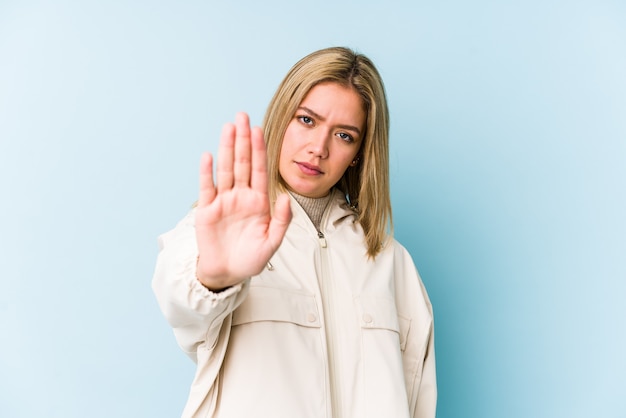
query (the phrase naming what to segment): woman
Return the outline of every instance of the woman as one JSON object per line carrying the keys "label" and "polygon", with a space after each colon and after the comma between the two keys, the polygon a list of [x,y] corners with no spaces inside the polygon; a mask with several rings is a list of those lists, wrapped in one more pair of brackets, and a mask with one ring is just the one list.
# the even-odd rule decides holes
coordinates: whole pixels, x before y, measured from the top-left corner
{"label": "woman", "polygon": [[298,62],[284,78],[267,110],[263,132],[258,128],[250,129],[247,115],[238,113],[235,123],[223,128],[214,180],[211,154],[203,155],[200,172],[200,191],[197,206],[173,229],[159,238],[160,251],[153,283],[154,291],[182,349],[198,364],[183,417],[435,417],[436,393],[432,307],[408,252],[388,235],[391,219],[388,174],[388,111],[381,77],[369,59],[344,48],[330,48],[312,53]]}

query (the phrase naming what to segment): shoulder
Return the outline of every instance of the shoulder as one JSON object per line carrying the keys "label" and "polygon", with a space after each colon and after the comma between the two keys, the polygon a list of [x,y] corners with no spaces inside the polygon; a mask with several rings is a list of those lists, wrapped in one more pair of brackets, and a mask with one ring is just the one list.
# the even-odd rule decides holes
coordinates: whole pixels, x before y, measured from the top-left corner
{"label": "shoulder", "polygon": [[383,245],[381,252],[375,258],[392,258],[395,265],[405,265],[412,270],[416,270],[413,258],[407,249],[398,241],[391,235]]}
{"label": "shoulder", "polygon": [[428,294],[419,272],[410,253],[403,245],[393,238],[390,238],[385,249],[393,258],[394,274],[397,292],[401,299],[407,299],[407,302],[413,303],[417,300],[423,302],[424,308],[432,314],[432,308]]}
{"label": "shoulder", "polygon": [[183,242],[187,242],[191,241],[195,244],[195,233],[195,208],[193,208],[181,219],[180,219],[174,227],[158,236],[157,240],[160,251],[168,244],[176,243],[176,245],[180,245]]}

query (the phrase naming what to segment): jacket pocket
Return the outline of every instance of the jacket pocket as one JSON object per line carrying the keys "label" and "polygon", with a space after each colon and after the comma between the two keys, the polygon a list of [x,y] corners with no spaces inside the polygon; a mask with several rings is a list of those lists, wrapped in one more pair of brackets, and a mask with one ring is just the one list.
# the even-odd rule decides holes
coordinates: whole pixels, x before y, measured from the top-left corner
{"label": "jacket pocket", "polygon": [[[233,312],[228,351],[220,374],[220,417],[323,417],[326,412],[326,364],[323,333],[315,296],[294,290],[259,286],[250,286],[248,295],[242,304]],[[242,401],[242,392],[246,400]]]}
{"label": "jacket pocket", "polygon": [[384,329],[398,333],[401,351],[405,351],[407,339],[411,324],[411,319],[397,312],[395,303],[392,299],[379,297],[361,297],[358,304],[360,311],[360,323],[362,328],[368,329]]}
{"label": "jacket pocket", "polygon": [[314,296],[291,290],[269,287],[255,286],[251,286],[247,297],[243,303],[233,312],[233,321],[232,326],[236,326],[251,323],[265,321],[282,322],[286,322],[306,327],[320,328],[321,324],[320,317]]}
{"label": "jacket pocket", "polygon": [[391,416],[396,417],[408,417],[408,405],[404,374],[404,365],[402,359],[402,353],[405,348],[410,320],[398,314],[395,302],[393,298],[374,296],[362,296],[358,298],[359,319],[361,330],[361,352],[363,364],[364,399],[366,416],[371,417]]}
{"label": "jacket pocket", "polygon": [[398,316],[394,300],[390,298],[367,296],[361,296],[358,300],[358,306],[360,317],[360,323],[362,328],[371,329],[384,329],[400,333],[400,328]]}

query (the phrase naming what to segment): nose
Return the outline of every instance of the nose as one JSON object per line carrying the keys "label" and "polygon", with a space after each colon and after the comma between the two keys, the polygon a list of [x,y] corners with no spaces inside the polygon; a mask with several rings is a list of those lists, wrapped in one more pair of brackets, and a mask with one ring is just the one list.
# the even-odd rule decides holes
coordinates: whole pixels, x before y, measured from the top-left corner
{"label": "nose", "polygon": [[328,144],[329,146],[329,133],[322,130],[320,130],[311,133],[308,144],[308,153],[316,157],[323,159],[327,158],[329,153]]}

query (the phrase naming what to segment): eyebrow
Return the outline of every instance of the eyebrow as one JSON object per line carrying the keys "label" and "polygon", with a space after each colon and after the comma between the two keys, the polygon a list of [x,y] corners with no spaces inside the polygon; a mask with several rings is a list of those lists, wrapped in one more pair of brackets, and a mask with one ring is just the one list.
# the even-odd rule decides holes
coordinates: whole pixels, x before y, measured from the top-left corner
{"label": "eyebrow", "polygon": [[[325,121],[327,119],[312,110],[304,106],[300,106],[297,110],[302,110],[319,120],[321,121]],[[354,126],[350,125],[345,125],[341,124],[336,126],[339,127],[339,128],[349,130],[356,132],[361,137],[361,133],[360,129]]]}

